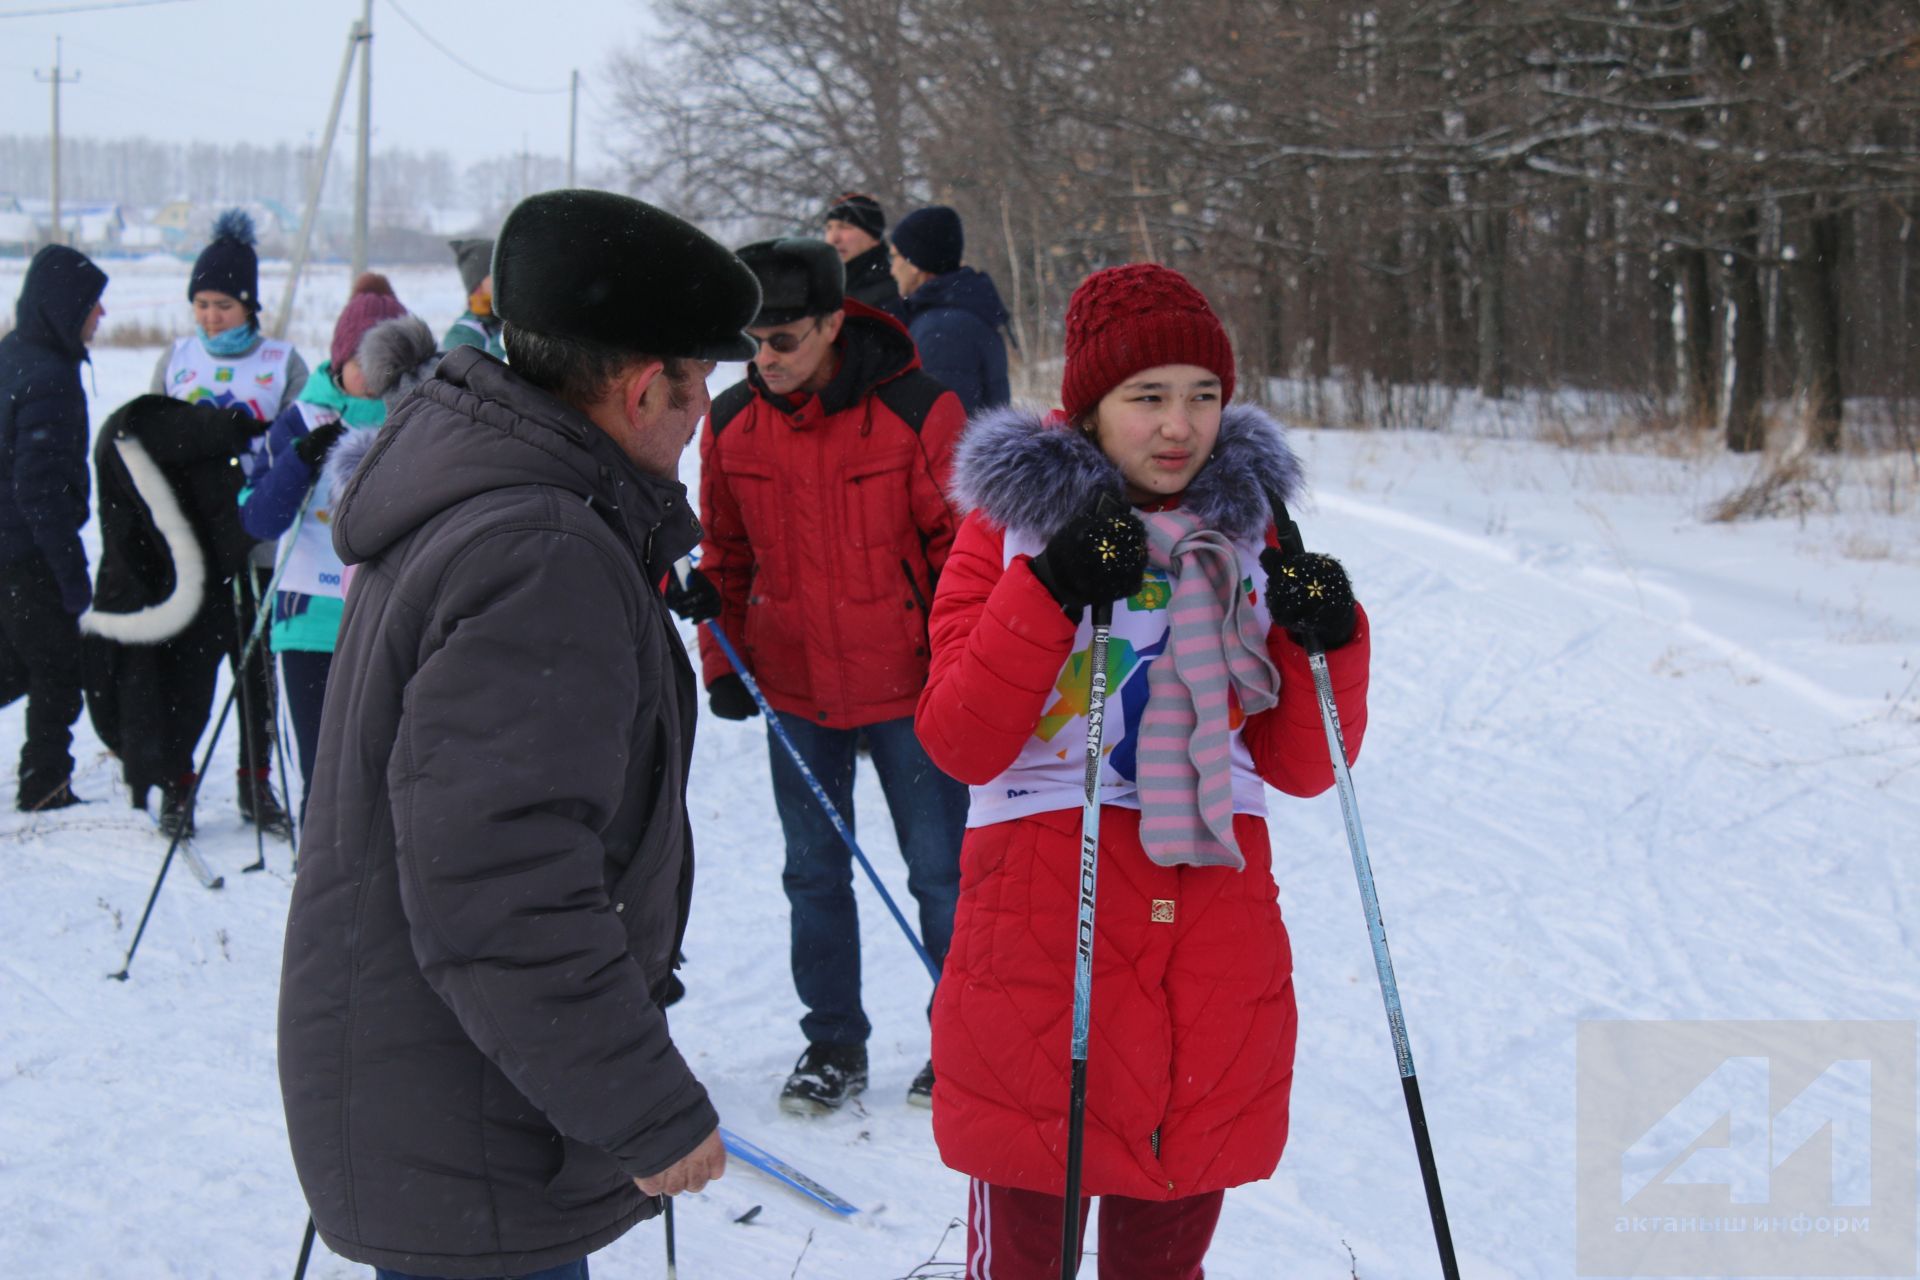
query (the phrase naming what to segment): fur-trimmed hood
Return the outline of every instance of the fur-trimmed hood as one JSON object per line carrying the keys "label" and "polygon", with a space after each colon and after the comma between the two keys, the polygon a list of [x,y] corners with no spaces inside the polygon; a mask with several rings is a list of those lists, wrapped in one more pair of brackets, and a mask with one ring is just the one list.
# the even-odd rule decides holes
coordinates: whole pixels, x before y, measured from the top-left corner
{"label": "fur-trimmed hood", "polygon": [[[1121,471],[1090,438],[1069,427],[1058,415],[1009,405],[983,414],[971,421],[956,451],[951,494],[962,514],[978,510],[997,525],[1048,539],[1076,515],[1088,510],[1101,493],[1123,494]],[[1291,503],[1304,486],[1301,466],[1285,440],[1285,429],[1262,409],[1243,404],[1226,406],[1214,451],[1182,496],[1181,506],[1234,540],[1260,539],[1271,520],[1270,492]]]}
{"label": "fur-trimmed hood", "polygon": [[380,433],[380,428],[353,428],[345,432],[326,456],[317,493],[329,496],[329,504],[343,494],[362,461],[372,450]]}
{"label": "fur-trimmed hood", "polygon": [[433,374],[439,359],[436,342],[431,331],[421,318],[408,314],[379,322],[362,337],[357,353],[370,396],[383,399],[390,415],[404,397]]}

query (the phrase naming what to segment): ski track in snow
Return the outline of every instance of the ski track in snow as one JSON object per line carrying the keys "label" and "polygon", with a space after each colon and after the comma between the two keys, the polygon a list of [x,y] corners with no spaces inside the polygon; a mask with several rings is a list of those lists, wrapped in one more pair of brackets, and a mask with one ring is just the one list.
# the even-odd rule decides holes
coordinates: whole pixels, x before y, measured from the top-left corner
{"label": "ski track in snow", "polygon": [[[1920,556],[1851,562],[1787,523],[1701,527],[1674,464],[1647,460],[1637,487],[1623,462],[1567,459],[1549,447],[1414,435],[1301,433],[1315,495],[1298,513],[1308,540],[1347,563],[1376,627],[1369,737],[1354,775],[1463,1273],[1495,1279],[1573,1274],[1574,1030],[1586,1018],[1915,1018],[1914,831],[1920,830],[1920,724],[1899,696],[1920,645]],[[202,808],[199,846],[227,887],[210,893],[174,866],[127,984],[113,983],[165,846],[135,812],[83,718],[76,745],[83,809],[36,817],[0,813],[9,892],[0,902],[0,1258],[13,1276],[269,1277],[291,1273],[305,1214],[285,1148],[275,1068],[274,1001],[289,881],[285,846],[270,846],[266,873],[239,875],[255,851],[233,808],[231,735],[218,751]],[[774,1093],[800,1047],[764,726],[702,719],[690,793],[700,868],[675,1035],[730,1126],[868,1211],[844,1223],[743,1166],[677,1208],[682,1276],[902,1278],[929,1257],[965,1204],[965,1179],[939,1165],[926,1114],[903,1104],[905,1087],[927,1055],[925,974],[864,880],[859,883],[868,1011],[874,1023],[871,1091],[847,1113],[811,1123],[780,1115]],[[1430,1228],[1335,796],[1272,800],[1276,871],[1295,952],[1301,1028],[1289,1151],[1273,1180],[1230,1192],[1207,1274],[1214,1280],[1347,1276],[1350,1255],[1364,1280],[1437,1275]],[[859,838],[898,901],[911,902],[877,782],[864,767],[856,791]],[[664,1275],[660,1228],[646,1224],[594,1259],[604,1278]],[[144,383],[154,352],[101,352],[96,420]],[[1865,640],[1833,635],[1836,600],[1854,591],[1878,612]],[[959,1275],[965,1232],[955,1230],[924,1275]],[[0,751],[17,751],[24,721],[20,703],[0,713]],[[369,1274],[317,1249],[315,1279]]]}

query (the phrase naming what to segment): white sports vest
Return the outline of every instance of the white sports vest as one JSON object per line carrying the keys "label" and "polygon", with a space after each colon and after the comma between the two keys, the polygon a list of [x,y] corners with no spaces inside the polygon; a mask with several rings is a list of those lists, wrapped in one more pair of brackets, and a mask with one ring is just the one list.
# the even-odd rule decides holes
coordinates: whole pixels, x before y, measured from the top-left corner
{"label": "white sports vest", "polygon": [[[980,827],[1021,817],[1080,806],[1083,799],[1092,626],[1090,609],[1082,618],[1072,650],[1034,733],[1008,769],[985,785],[971,787],[967,826]],[[1100,783],[1101,803],[1138,809],[1135,763],[1139,724],[1147,702],[1149,668],[1166,647],[1170,585],[1159,571],[1150,569],[1143,589],[1128,600],[1115,602],[1108,651],[1108,685]],[[1236,699],[1231,703],[1231,763],[1235,812],[1266,816],[1265,783],[1258,774],[1240,731],[1245,719]],[[1258,562],[1260,545],[1239,542],[1244,588],[1252,595],[1255,615],[1265,628],[1272,624],[1260,587],[1266,577]],[[1010,565],[1018,555],[1037,555],[1045,544],[1030,534],[1009,530],[1004,537],[1003,565]]]}
{"label": "white sports vest", "polygon": [[282,339],[264,338],[250,353],[235,357],[217,357],[208,352],[197,334],[175,340],[166,373],[167,395],[193,403],[209,402],[218,407],[242,406],[260,421],[271,422],[279,412],[286,388],[288,360],[295,347]]}
{"label": "white sports vest", "polygon": [[[317,477],[303,514],[299,520],[292,547],[288,551],[278,590],[314,596],[344,598],[343,566],[333,547],[331,526],[334,498],[324,466],[321,475]],[[300,412],[309,433],[319,426],[340,420],[333,410],[298,400],[294,407]]]}

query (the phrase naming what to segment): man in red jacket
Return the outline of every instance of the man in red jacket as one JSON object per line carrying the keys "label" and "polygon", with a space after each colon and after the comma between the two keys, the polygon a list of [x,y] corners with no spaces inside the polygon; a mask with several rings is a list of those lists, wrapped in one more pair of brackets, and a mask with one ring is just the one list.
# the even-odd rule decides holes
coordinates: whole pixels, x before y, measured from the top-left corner
{"label": "man in red jacket", "polygon": [[[833,248],[821,240],[783,239],[748,245],[738,253],[760,280],[764,304],[749,332],[761,342],[746,379],[715,398],[701,444],[702,569],[719,597],[718,624],[738,646],[773,710],[841,814],[851,823],[856,742],[864,735],[892,816],[928,954],[939,964],[951,938],[967,790],[932,765],[914,733],[913,713],[928,673],[927,607],[958,526],[945,494],[951,455],[965,419],[957,396],[921,372],[914,344],[897,320],[844,295],[843,267]],[[781,1108],[796,1114],[828,1114],[866,1087],[869,1023],[861,1005],[859,940],[851,856],[783,747],[770,739],[773,786],[787,846],[783,881],[790,902],[792,969],[808,1045],[782,1089]],[[700,645],[712,711],[741,721],[759,711],[717,644],[703,631]],[[909,1101],[931,1106],[931,1063],[909,1088]]]}

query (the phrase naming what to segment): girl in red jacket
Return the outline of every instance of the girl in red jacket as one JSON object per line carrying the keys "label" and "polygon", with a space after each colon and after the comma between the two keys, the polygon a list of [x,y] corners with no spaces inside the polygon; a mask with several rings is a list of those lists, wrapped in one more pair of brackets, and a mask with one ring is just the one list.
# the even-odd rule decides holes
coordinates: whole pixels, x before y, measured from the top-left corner
{"label": "girl in red jacket", "polygon": [[[1302,639],[1325,647],[1349,751],[1357,753],[1365,729],[1368,625],[1337,562],[1274,550],[1268,493],[1294,497],[1300,472],[1276,422],[1252,406],[1234,406],[1231,346],[1206,300],[1176,271],[1142,264],[1096,272],[1077,289],[1068,309],[1061,413],[1003,410],[973,421],[956,455],[954,491],[965,516],[931,612],[932,673],[917,710],[917,730],[933,761],[972,788],[955,933],[933,1009],[934,1133],[946,1164],[970,1175],[968,1280],[1050,1280],[1060,1274],[1074,946],[1091,632],[1088,605],[1113,599],[1082,1191],[1102,1197],[1098,1246],[1101,1279],[1198,1280],[1226,1188],[1271,1176],[1286,1140],[1296,1025],[1289,943],[1278,906],[1265,817],[1267,788],[1312,797],[1334,781]],[[1095,510],[1107,494],[1126,499],[1125,515]]]}

